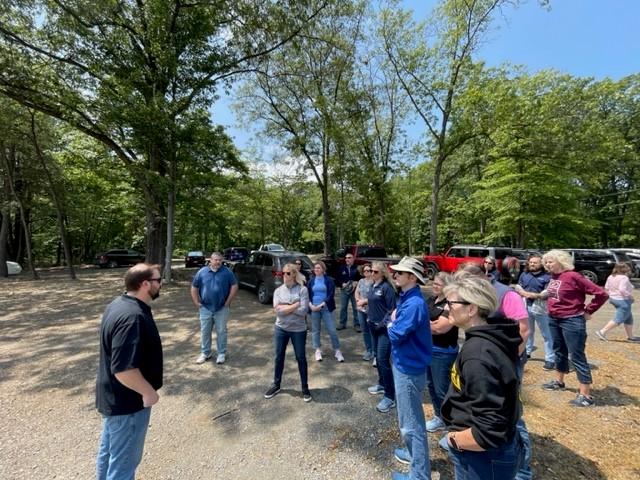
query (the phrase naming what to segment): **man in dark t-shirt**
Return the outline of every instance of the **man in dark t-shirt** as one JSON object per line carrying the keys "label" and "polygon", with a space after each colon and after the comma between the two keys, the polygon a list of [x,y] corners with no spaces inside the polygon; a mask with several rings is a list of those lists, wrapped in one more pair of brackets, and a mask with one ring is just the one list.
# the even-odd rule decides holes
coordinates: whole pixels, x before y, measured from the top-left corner
{"label": "man in dark t-shirt", "polygon": [[124,277],[126,293],[113,300],[105,310],[100,327],[100,356],[96,387],[96,407],[103,417],[103,425],[96,467],[98,480],[115,479],[133,479],[138,465],[142,457],[144,441],[149,422],[151,406],[160,400],[157,391],[161,388],[163,380],[163,357],[160,337],[149,304],[160,295],[161,283],[160,266],[140,263],[128,270]]}

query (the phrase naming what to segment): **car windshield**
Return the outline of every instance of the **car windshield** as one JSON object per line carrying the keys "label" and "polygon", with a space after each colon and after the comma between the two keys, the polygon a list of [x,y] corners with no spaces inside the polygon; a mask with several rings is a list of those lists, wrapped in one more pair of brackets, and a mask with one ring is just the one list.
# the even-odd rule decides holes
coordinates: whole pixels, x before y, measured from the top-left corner
{"label": "car windshield", "polygon": [[311,269],[313,264],[310,259],[306,256],[285,256],[281,257],[281,265],[283,266],[290,263],[295,263],[296,260],[302,260],[304,267],[308,269]]}
{"label": "car windshield", "polygon": [[188,256],[204,256],[203,252],[201,251],[192,251],[188,253]]}
{"label": "car windshield", "polygon": [[266,246],[266,250],[273,251],[284,251],[285,249],[282,245],[278,244],[267,244]]}

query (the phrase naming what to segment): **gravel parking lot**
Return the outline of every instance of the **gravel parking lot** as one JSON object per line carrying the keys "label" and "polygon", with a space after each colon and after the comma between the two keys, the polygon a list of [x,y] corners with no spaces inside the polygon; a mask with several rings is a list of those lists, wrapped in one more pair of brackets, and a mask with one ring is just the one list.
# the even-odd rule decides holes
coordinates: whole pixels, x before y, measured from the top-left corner
{"label": "gravel parking lot", "polygon": [[[154,407],[138,479],[389,479],[391,470],[401,468],[392,458],[393,448],[400,445],[395,414],[379,414],[374,407],[379,398],[370,396],[365,389],[376,380],[375,370],[362,359],[361,335],[352,330],[339,331],[346,362],[340,365],[327,353],[322,363],[313,362],[308,348],[310,385],[314,402],[303,403],[293,353],[288,356],[282,393],[267,401],[262,396],[272,379],[272,312],[258,302],[254,293],[241,290],[233,306],[229,326],[229,348],[227,364],[194,364],[199,351],[199,327],[196,311],[189,298],[187,279],[165,287],[153,306],[165,351],[165,382],[158,405]],[[91,479],[101,424],[94,406],[94,384],[97,365],[99,320],[105,305],[120,292],[123,269],[107,270],[81,269],[78,281],[70,281],[59,271],[42,272],[42,281],[32,281],[23,275],[0,282],[0,473],[2,479]],[[640,346],[619,341],[601,342],[590,335],[586,352],[594,370],[596,409],[571,409],[566,402],[575,395],[576,377],[568,377],[569,392],[543,392],[539,387],[550,375],[542,370],[542,351],[536,351],[525,372],[525,417],[533,438],[536,479],[628,479],[640,477],[640,457],[636,448],[640,423]],[[430,446],[434,478],[451,479],[453,475],[445,455],[437,447],[438,436],[431,435]],[[601,327],[614,311],[609,305],[596,314],[589,331]],[[430,402],[425,398],[425,414],[431,415]],[[622,340],[621,328],[610,336]]]}

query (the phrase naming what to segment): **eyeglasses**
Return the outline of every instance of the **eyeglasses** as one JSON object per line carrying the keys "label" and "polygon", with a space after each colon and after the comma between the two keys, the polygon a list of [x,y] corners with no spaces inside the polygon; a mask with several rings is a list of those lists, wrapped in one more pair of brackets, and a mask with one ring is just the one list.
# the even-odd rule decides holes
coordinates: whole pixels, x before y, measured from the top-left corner
{"label": "eyeglasses", "polygon": [[300,266],[303,264],[300,262],[295,262],[296,265]]}
{"label": "eyeglasses", "polygon": [[438,283],[434,282],[433,285],[435,287],[444,287],[444,284],[440,283]]}
{"label": "eyeglasses", "polygon": [[394,277],[399,276],[406,274],[410,273],[409,272],[399,271],[394,271],[393,274]]}
{"label": "eyeglasses", "polygon": [[377,274],[381,272],[378,270],[371,270],[371,273]]}
{"label": "eyeglasses", "polygon": [[154,281],[160,283],[162,283],[162,278],[152,278],[148,279],[149,282],[153,282]]}
{"label": "eyeglasses", "polygon": [[283,275],[289,276],[294,274],[293,273],[293,272],[286,271],[282,273],[284,274]]}
{"label": "eyeglasses", "polygon": [[470,305],[470,302],[466,301],[454,301],[446,300],[445,302],[450,309],[451,307],[451,306],[455,304],[466,305]]}
{"label": "eyeglasses", "polygon": [[364,273],[369,273],[373,271],[369,269],[364,269],[364,271],[363,269]]}
{"label": "eyeglasses", "polygon": [[494,263],[495,262],[485,261],[484,264],[488,264],[493,265]]}

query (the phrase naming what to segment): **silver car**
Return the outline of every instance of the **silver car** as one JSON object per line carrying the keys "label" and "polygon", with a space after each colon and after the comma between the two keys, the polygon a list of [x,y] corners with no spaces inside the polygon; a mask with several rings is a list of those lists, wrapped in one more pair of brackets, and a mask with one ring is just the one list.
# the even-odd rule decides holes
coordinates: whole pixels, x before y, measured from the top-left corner
{"label": "silver car", "polygon": [[302,272],[308,279],[313,268],[313,262],[303,253],[291,251],[254,251],[245,259],[236,263],[233,267],[233,271],[238,281],[239,285],[257,291],[259,303],[268,304],[272,301],[274,290],[283,284],[283,275],[282,268],[288,263],[293,263],[299,258],[303,264]]}

